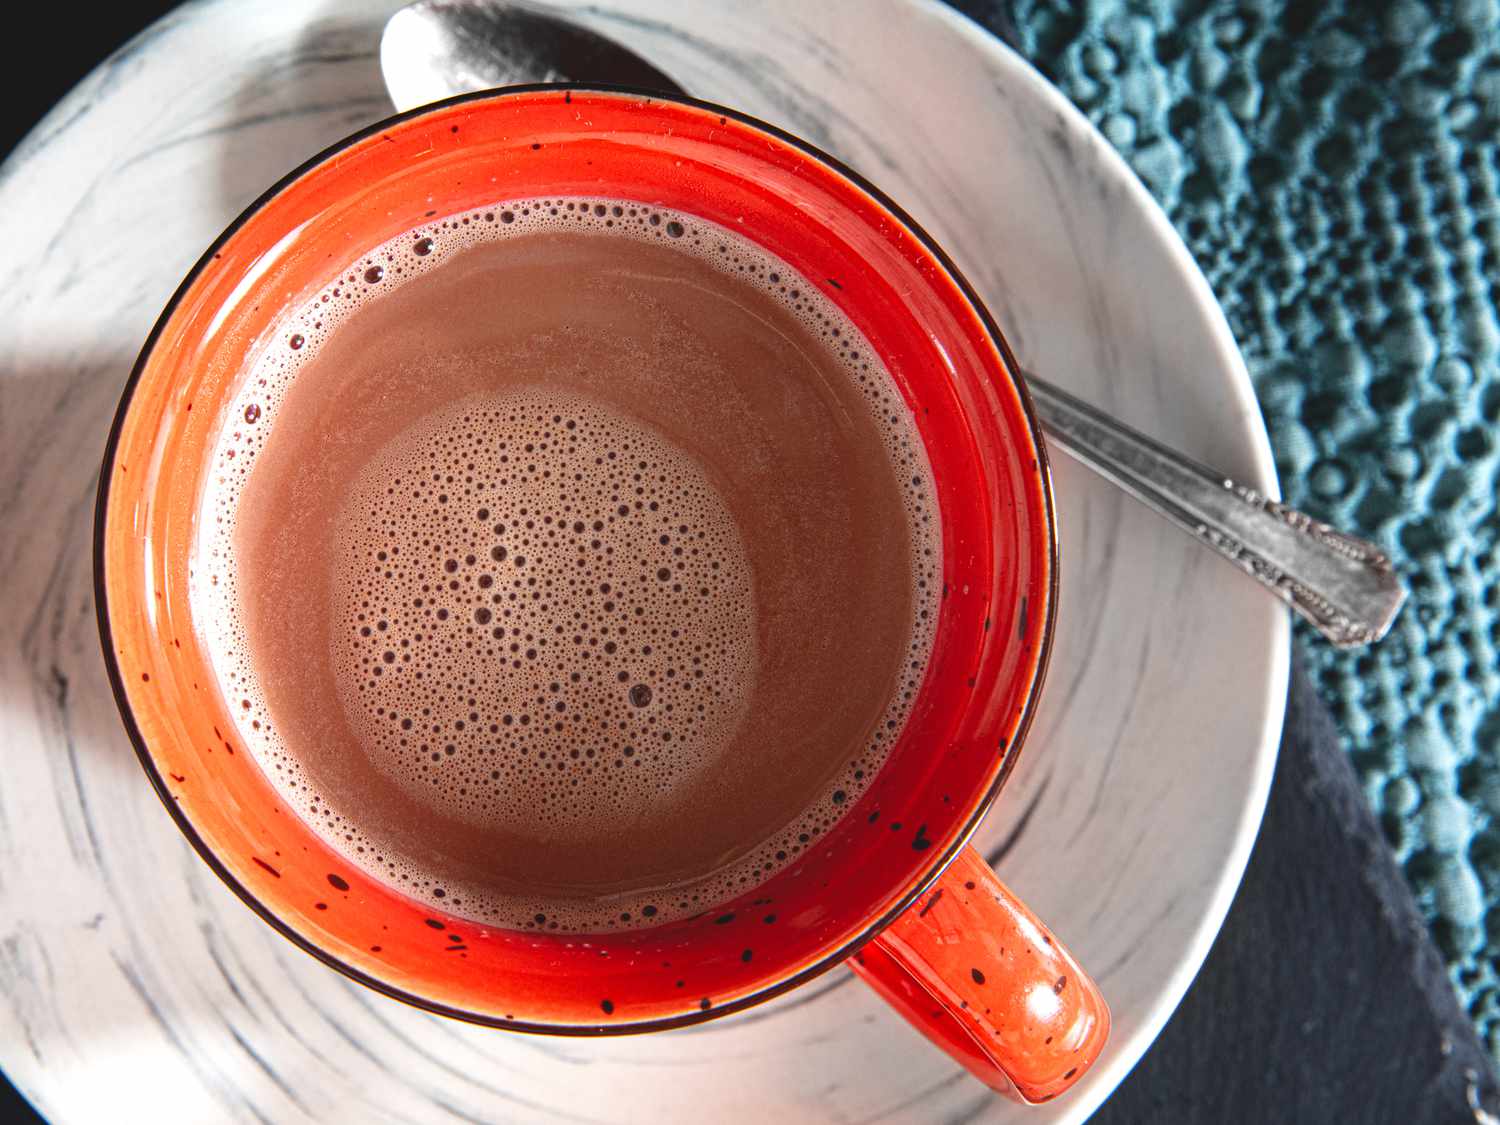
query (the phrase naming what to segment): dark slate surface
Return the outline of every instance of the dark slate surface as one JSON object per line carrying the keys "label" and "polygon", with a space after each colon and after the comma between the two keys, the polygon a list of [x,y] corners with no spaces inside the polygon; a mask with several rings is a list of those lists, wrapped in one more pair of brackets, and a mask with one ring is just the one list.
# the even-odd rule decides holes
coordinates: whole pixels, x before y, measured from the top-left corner
{"label": "dark slate surface", "polygon": [[1489,1060],[1456,996],[1324,707],[1299,666],[1293,675],[1280,757],[1261,832],[1235,903],[1202,971],[1159,1039],[1093,1121],[1100,1125],[1146,1122],[1354,1122],[1405,1125],[1495,1121],[1477,1110],[1500,1115],[1500,1098]]}
{"label": "dark slate surface", "polygon": [[[1500,1124],[1500,1098],[1488,1060],[1456,998],[1324,709],[1300,671],[1294,675],[1282,752],[1264,824],[1239,896],[1202,972],[1163,1034],[1094,1120],[1101,1125],[1143,1122],[1355,1122]],[[16,32],[44,54],[44,64],[22,80],[12,71],[0,125],[0,151],[8,151],[57,98],[116,46],[173,5],[149,2],[92,8],[87,20],[62,5],[26,16]],[[999,33],[1006,32],[1005,5],[988,0],[960,0],[956,5]],[[0,1085],[0,1122],[38,1120],[14,1090]]]}

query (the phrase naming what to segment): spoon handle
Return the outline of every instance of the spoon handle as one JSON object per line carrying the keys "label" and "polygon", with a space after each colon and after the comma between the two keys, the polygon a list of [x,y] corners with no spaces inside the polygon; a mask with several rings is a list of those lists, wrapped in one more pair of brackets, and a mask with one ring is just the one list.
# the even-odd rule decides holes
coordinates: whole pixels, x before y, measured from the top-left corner
{"label": "spoon handle", "polygon": [[1028,372],[1025,377],[1044,427],[1052,441],[1260,581],[1316,627],[1335,646],[1345,648],[1371,644],[1385,635],[1407,595],[1387,556],[1369,542],[1354,538],[1188,459]]}

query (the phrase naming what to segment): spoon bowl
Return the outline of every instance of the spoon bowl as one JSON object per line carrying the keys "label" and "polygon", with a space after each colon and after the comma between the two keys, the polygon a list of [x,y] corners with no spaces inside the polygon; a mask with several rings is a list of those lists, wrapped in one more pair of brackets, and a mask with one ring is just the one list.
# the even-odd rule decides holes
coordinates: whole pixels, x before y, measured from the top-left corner
{"label": "spoon bowl", "polygon": [[380,65],[388,90],[397,110],[404,111],[460,94],[510,85],[587,80],[674,94],[685,93],[680,85],[644,59],[617,42],[581,26],[526,5],[500,0],[421,0],[396,12],[386,24],[380,47]]}

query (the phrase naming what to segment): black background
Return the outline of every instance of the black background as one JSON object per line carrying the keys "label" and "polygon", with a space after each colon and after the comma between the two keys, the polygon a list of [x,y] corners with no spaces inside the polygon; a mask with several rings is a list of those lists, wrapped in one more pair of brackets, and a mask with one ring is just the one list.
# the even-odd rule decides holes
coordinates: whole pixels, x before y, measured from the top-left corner
{"label": "black background", "polygon": [[6,96],[0,122],[0,151],[8,153],[46,112],[101,60],[176,4],[167,2],[126,2],[79,5],[59,3],[21,6],[5,12],[8,63],[2,70]]}
{"label": "black background", "polygon": [[[1236,903],[1197,982],[1154,1046],[1096,1118],[1098,1125],[1144,1122],[1475,1122],[1475,1102],[1494,1114],[1499,1108],[1490,1060],[1477,1043],[1340,748],[1330,720],[1300,673],[1294,675],[1282,755],[1262,832]],[[148,3],[77,6],[58,4],[22,15],[11,11],[5,109],[0,115],[0,151],[9,152],[42,115],[101,59],[175,5]],[[1008,30],[1004,0],[958,0],[954,5],[1003,36]],[[38,1120],[17,1093],[0,1083],[0,1122]]]}

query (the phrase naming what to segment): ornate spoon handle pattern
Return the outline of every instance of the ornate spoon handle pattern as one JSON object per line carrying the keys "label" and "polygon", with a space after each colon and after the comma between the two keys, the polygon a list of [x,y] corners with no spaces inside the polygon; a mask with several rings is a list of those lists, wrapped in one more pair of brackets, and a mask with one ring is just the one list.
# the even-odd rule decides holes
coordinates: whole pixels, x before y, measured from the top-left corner
{"label": "ornate spoon handle pattern", "polygon": [[1217,473],[1143,435],[1029,372],[1026,379],[1049,439],[1260,581],[1309,621],[1338,648],[1371,644],[1386,634],[1407,595],[1388,558],[1373,544],[1346,534]]}

